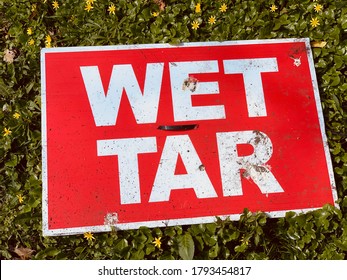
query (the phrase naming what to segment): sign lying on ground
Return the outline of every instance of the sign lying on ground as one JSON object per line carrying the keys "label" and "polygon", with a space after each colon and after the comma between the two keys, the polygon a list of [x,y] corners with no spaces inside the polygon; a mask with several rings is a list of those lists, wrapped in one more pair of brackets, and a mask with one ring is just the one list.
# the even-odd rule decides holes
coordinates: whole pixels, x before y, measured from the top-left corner
{"label": "sign lying on ground", "polygon": [[43,226],[45,235],[75,234],[90,231],[109,231],[113,227],[120,229],[133,229],[142,226],[152,227],[211,222],[217,217],[237,219],[244,209],[267,212],[271,217],[278,217],[290,210],[299,212],[319,208],[327,203],[334,204],[337,198],[311,50],[308,39],[282,39],[274,40],[192,43],[175,46],[164,44],[96,47],[76,47],[44,49],[41,54],[42,78],[43,207]]}

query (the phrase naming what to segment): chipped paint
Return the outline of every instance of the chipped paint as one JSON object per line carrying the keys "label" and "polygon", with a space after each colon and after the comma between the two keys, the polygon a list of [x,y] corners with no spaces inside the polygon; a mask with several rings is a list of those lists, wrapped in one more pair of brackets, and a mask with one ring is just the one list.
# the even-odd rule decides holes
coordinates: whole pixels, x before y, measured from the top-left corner
{"label": "chipped paint", "polygon": [[111,226],[116,226],[118,222],[118,214],[114,212],[115,213],[107,213],[104,218],[104,225]]}
{"label": "chipped paint", "polygon": [[196,89],[198,84],[198,80],[195,78],[193,77],[189,77],[183,81],[182,89],[183,91],[188,90],[192,91],[190,92],[195,92]]}

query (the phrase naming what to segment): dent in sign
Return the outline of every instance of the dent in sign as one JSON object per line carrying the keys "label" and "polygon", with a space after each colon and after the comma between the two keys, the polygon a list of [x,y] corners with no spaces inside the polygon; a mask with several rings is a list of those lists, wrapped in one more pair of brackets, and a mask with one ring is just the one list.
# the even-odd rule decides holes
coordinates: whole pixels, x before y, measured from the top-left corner
{"label": "dent in sign", "polygon": [[[126,93],[134,115],[138,124],[156,123],[157,119],[164,67],[164,63],[147,63],[144,88],[142,93],[131,64],[114,65],[107,91],[104,91],[98,67],[94,66],[84,66],[80,68],[87,95],[96,126],[115,126],[123,92]],[[243,194],[240,172],[244,169],[263,194],[285,192],[274,175],[266,164],[271,157],[273,148],[271,140],[264,132],[247,130],[248,131],[217,132],[215,138],[217,145],[223,196],[239,196]],[[188,135],[168,135],[165,142],[149,199],[149,202],[169,201],[171,190],[184,189],[193,189],[199,199],[218,197],[206,170],[199,168],[202,164],[199,153]],[[182,83],[190,74],[211,73],[219,73],[218,60],[208,61],[190,61],[169,63],[170,76],[174,121],[192,121],[226,119],[225,110],[223,105],[192,106],[192,95],[219,94],[219,81],[205,82],[199,82],[196,90],[192,91],[182,88]],[[141,203],[141,187],[139,175],[139,164],[138,157],[157,152],[157,146],[156,137],[137,137],[139,138],[101,139],[96,142],[98,156],[118,156],[120,194],[121,204],[128,204]],[[256,59],[241,59],[223,60],[224,75],[242,74],[244,83],[246,103],[249,117],[266,117],[267,113],[262,82],[261,73],[278,71],[277,58],[260,58]],[[254,150],[251,155],[239,156],[237,150],[238,144],[251,144]],[[187,172],[186,174],[175,174],[176,163],[180,155]]]}

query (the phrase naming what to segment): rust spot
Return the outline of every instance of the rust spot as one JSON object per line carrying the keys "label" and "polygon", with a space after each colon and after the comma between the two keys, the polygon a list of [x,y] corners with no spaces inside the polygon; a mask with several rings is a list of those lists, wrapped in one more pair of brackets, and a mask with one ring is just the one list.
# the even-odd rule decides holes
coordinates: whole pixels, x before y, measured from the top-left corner
{"label": "rust spot", "polygon": [[253,130],[253,134],[255,134],[254,143],[256,145],[258,145],[260,142],[265,140],[264,136],[261,132],[257,130]]}
{"label": "rust spot", "polygon": [[192,92],[194,92],[195,91],[197,87],[198,81],[196,78],[192,77],[189,77],[183,81],[182,89],[184,90],[188,90],[187,89],[191,91]]}
{"label": "rust spot", "polygon": [[253,165],[251,166],[255,169],[254,170],[260,173],[266,172],[266,173],[270,171],[264,166],[258,165]]}
{"label": "rust spot", "polygon": [[204,171],[205,169],[205,167],[202,163],[199,167],[200,172],[201,171]]}
{"label": "rust spot", "polygon": [[242,172],[242,178],[250,179],[250,175],[247,170],[244,170],[244,172]]}

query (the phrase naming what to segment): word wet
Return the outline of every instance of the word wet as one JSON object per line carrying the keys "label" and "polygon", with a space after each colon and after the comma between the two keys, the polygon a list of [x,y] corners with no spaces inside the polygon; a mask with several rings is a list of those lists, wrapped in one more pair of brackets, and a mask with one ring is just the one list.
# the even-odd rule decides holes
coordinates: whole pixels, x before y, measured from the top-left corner
{"label": "word wet", "polygon": [[[79,68],[81,72],[96,126],[115,126],[122,96],[124,90],[128,98],[136,120],[138,124],[152,123],[156,123],[157,118],[164,66],[164,63],[147,63],[146,70],[144,88],[142,93],[131,64],[115,65],[114,64],[106,95],[105,93],[98,66],[84,66]],[[173,105],[174,121],[184,121],[203,120],[226,119],[225,110],[224,105],[196,106],[192,105],[192,95],[219,94],[219,85],[217,81],[209,82],[199,82],[198,87],[187,91],[182,85],[190,74],[213,73],[219,73],[217,60],[205,61],[173,62],[169,64],[172,99]],[[265,72],[278,72],[278,67],[276,58],[258,58],[256,59],[241,59],[223,60],[224,74],[243,74],[248,113],[248,117],[267,117],[261,74]]]}

